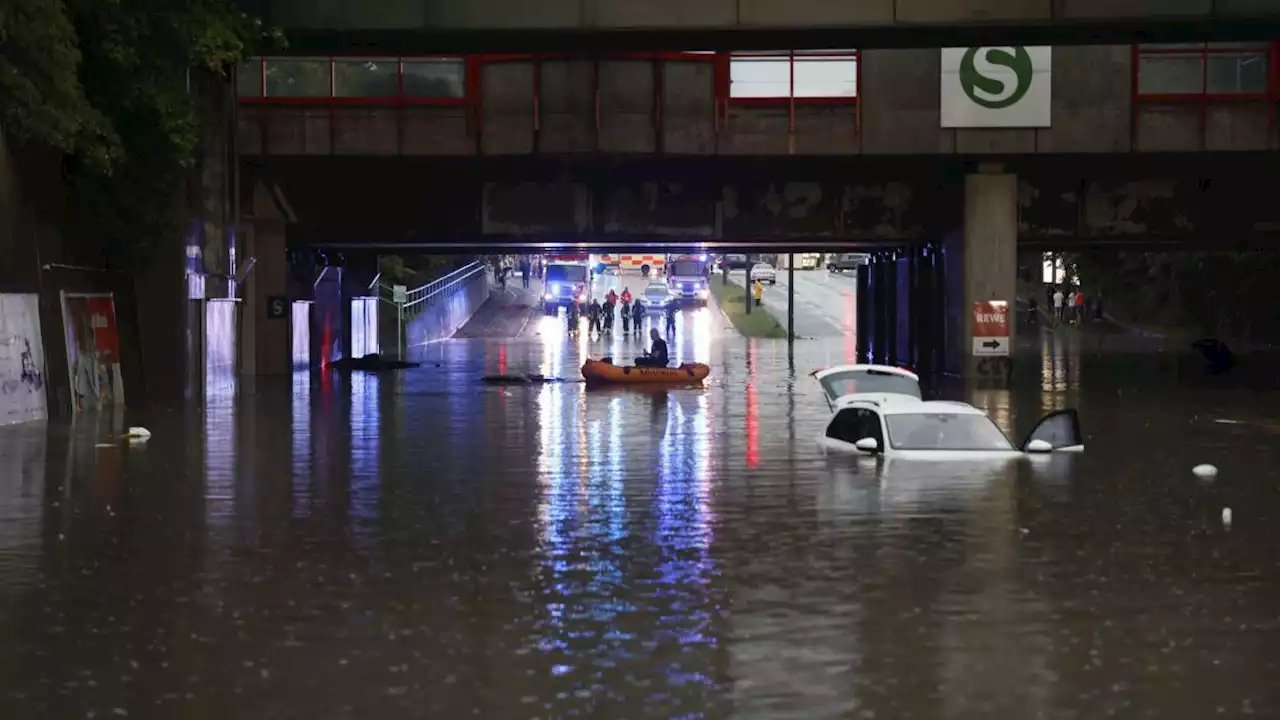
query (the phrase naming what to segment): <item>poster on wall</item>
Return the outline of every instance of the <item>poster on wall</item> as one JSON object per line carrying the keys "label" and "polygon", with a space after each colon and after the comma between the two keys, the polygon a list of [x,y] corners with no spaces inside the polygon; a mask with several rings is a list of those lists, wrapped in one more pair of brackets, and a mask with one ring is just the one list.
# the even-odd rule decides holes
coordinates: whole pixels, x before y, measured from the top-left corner
{"label": "poster on wall", "polygon": [[44,383],[45,367],[39,317],[38,296],[34,294],[0,294],[0,425],[47,419],[47,404]]}
{"label": "poster on wall", "polygon": [[124,394],[114,302],[112,294],[74,294],[63,292],[62,302],[73,409],[78,411],[124,404]]}

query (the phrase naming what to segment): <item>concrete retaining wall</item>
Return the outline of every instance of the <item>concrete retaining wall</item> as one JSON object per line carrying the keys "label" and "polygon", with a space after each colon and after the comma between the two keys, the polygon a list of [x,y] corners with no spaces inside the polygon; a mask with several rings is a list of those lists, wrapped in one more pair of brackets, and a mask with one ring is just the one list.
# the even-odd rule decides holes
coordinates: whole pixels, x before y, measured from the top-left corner
{"label": "concrete retaining wall", "polygon": [[427,307],[415,315],[406,325],[406,354],[409,360],[414,359],[416,352],[431,343],[450,338],[468,321],[489,297],[488,272],[479,272],[454,286],[441,292],[426,303]]}

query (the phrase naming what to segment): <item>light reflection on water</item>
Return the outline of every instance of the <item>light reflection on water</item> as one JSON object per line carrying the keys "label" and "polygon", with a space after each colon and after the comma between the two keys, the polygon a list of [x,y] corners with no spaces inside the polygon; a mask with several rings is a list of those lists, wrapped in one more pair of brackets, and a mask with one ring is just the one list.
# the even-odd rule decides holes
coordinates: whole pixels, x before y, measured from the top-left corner
{"label": "light reflection on water", "polygon": [[[1278,632],[1274,620],[1280,569],[1270,538],[1280,504],[1270,472],[1280,453],[1264,422],[1276,396],[1188,387],[1154,373],[1125,371],[1136,360],[1081,356],[1075,377],[1099,384],[1095,392],[1072,383],[1045,399],[1039,376],[1014,389],[969,392],[1016,438],[1057,403],[1081,407],[1089,449],[1084,456],[995,466],[917,465],[819,455],[814,440],[828,416],[810,372],[841,352],[843,340],[787,348],[781,343],[703,337],[695,315],[675,339],[715,368],[707,388],[590,390],[576,383],[490,388],[477,380],[495,369],[574,376],[584,355],[638,354],[641,339],[444,342],[420,368],[397,377],[301,373],[237,402],[210,402],[193,423],[152,423],[155,438],[143,452],[93,447],[120,419],[50,428],[45,455],[0,431],[0,466],[33,476],[0,495],[0,608],[0,717],[150,716],[187,717],[228,706],[242,717],[858,717],[932,718],[1277,715]],[[1223,468],[1217,484],[1198,484],[1186,469],[1210,458]],[[1241,421],[1224,426],[1185,410],[1207,406]],[[1237,509],[1229,532],[1218,520],[1224,504]]]}

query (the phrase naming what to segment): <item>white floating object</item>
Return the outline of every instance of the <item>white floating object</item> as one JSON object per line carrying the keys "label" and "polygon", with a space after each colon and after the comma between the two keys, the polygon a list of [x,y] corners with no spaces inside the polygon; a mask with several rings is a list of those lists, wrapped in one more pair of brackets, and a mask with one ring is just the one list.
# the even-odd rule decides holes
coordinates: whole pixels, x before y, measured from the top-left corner
{"label": "white floating object", "polygon": [[1221,516],[1222,518],[1222,523],[1226,526],[1230,526],[1232,522],[1232,512],[1231,508],[1227,507],[1228,508],[1223,508]]}
{"label": "white floating object", "polygon": [[139,445],[147,442],[151,436],[151,432],[145,428],[137,426],[129,428],[124,437],[131,445]]}
{"label": "white floating object", "polygon": [[1192,468],[1192,472],[1196,477],[1203,478],[1212,478],[1217,476],[1218,472],[1218,468],[1211,464],[1201,464]]}
{"label": "white floating object", "polygon": [[1241,424],[1245,423],[1242,421],[1231,419],[1219,418],[1214,420],[1215,423],[1222,424],[1234,425]]}

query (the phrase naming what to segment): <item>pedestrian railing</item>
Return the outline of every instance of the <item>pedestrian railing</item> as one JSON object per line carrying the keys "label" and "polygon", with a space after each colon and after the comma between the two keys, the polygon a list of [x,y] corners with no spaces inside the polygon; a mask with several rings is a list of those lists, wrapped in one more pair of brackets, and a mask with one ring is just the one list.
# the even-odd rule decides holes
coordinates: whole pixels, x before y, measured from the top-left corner
{"label": "pedestrian railing", "polygon": [[380,273],[370,285],[371,294],[375,293],[380,300],[396,308],[397,340],[397,356],[403,358],[403,347],[406,325],[419,315],[448,300],[456,293],[465,290],[469,283],[482,281],[488,269],[484,262],[473,262],[438,279],[413,289],[386,283]]}

